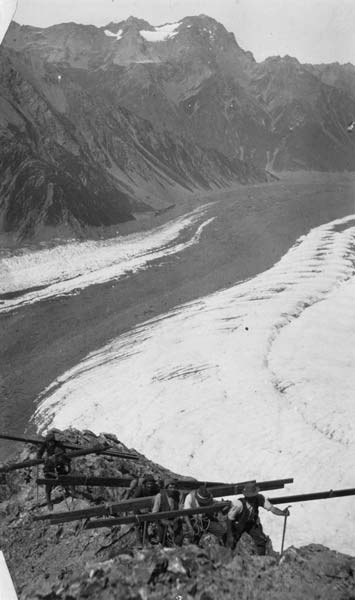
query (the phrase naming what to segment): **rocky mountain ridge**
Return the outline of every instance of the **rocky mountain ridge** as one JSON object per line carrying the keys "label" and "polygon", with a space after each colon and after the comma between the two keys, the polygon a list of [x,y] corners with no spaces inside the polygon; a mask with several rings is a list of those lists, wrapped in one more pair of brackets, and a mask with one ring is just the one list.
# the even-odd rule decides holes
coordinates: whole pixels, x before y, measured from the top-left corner
{"label": "rocky mountain ridge", "polygon": [[[153,123],[119,101],[115,91],[122,84],[114,72],[111,86],[102,81],[101,62],[115,66],[115,58],[110,37],[98,28],[69,24],[54,26],[44,30],[12,24],[1,49],[0,96],[3,109],[0,130],[1,145],[0,168],[4,175],[0,187],[2,231],[15,231],[22,237],[37,235],[47,227],[61,227],[70,231],[79,231],[86,226],[97,227],[111,225],[133,219],[136,212],[160,210],[172,205],[184,194],[204,190],[216,189],[247,182],[265,180],[266,176],[262,170],[237,158],[229,158],[214,148],[204,148],[190,136],[184,136],[183,132],[154,127]],[[127,21],[127,35],[136,56],[139,48],[130,39],[138,35],[136,25]]]}
{"label": "rocky mountain ridge", "polygon": [[[47,511],[43,489],[35,486],[36,468],[29,472],[12,472],[0,484],[1,545],[20,600],[71,600],[85,598],[108,600],[119,598],[134,600],[161,600],[172,597],[187,600],[236,600],[274,600],[295,599],[352,600],[355,596],[355,559],[315,544],[301,548],[287,547],[282,557],[269,545],[268,556],[258,557],[248,536],[243,536],[234,551],[219,545],[214,536],[205,535],[198,546],[167,547],[155,546],[137,547],[133,526],[124,525],[119,527],[87,530],[77,521],[52,526],[46,521],[33,521],[33,515],[45,515]],[[140,476],[148,471],[159,477],[172,476],[171,472],[149,461],[142,454],[137,462],[110,457],[88,455],[74,460],[74,470],[81,474],[112,477],[125,475]],[[56,512],[79,509],[120,500],[123,491],[119,489],[76,486],[74,498],[65,498],[61,489],[57,488],[52,494]],[[56,434],[65,442],[94,445],[104,442],[126,452],[126,447],[110,434],[95,435],[91,432],[70,429]],[[20,456],[25,459],[33,455],[35,448],[28,445]]]}
{"label": "rocky mountain ridge", "polygon": [[302,65],[293,57],[273,57],[257,64],[251,53],[241,48],[232,33],[212,18],[200,15],[156,27],[134,17],[102,27],[65,23],[43,29],[11,23],[1,50],[0,99],[2,107],[0,169],[3,174],[0,191],[1,230],[24,236],[39,235],[47,226],[79,231],[88,226],[107,226],[133,219],[136,212],[166,209],[187,193],[266,180],[268,171],[307,169],[320,170],[351,170],[355,168],[354,140],[345,127],[355,114],[355,78],[353,65]]}

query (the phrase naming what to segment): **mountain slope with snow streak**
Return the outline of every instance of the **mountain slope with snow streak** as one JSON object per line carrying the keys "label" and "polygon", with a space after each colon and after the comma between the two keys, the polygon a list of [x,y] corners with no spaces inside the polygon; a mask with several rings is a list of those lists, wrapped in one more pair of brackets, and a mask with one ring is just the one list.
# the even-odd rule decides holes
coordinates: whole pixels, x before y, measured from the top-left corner
{"label": "mountain slope with snow streak", "polygon": [[[301,238],[274,267],[247,281],[178,308],[174,311],[145,323],[94,353],[56,381],[44,392],[35,416],[38,426],[77,427],[113,431],[129,446],[133,446],[151,458],[176,471],[202,478],[231,481],[295,476],[295,483],[286,492],[297,493],[354,487],[355,482],[353,469],[355,408],[352,401],[355,384],[355,289],[354,268],[355,218],[351,216],[317,227]],[[344,498],[293,505],[287,533],[287,544],[321,543],[348,553],[354,553],[355,511],[353,500]],[[263,520],[277,547],[280,542],[282,521],[263,512]]]}
{"label": "mountain slope with snow streak", "polygon": [[172,254],[177,253],[198,242],[201,232],[214,218],[206,219],[205,215],[209,203],[185,215],[152,230],[101,241],[74,242],[64,245],[59,245],[49,249],[35,251],[2,259],[0,263],[0,296],[3,302],[0,306],[0,312],[4,312],[45,299],[76,293],[80,290],[91,285],[118,279],[128,273],[145,268],[148,262]]}

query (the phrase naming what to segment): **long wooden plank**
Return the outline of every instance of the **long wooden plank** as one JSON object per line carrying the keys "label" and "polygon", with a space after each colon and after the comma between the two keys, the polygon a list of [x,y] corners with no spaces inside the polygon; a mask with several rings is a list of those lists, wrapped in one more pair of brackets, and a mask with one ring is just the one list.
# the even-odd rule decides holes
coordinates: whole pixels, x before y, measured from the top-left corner
{"label": "long wooden plank", "polygon": [[135,511],[145,509],[151,509],[153,504],[154,496],[125,500],[118,503],[74,511],[69,511],[47,514],[39,516],[34,516],[34,520],[37,521],[43,520],[56,521],[61,520],[61,522],[71,521],[94,516],[108,516],[123,512]]}
{"label": "long wooden plank", "polygon": [[294,478],[285,478],[283,479],[271,480],[259,482],[255,480],[247,480],[243,482],[233,483],[202,481],[178,480],[176,485],[177,489],[185,490],[196,489],[201,486],[205,486],[215,495],[215,491],[220,491],[224,488],[226,489],[225,496],[230,490],[230,496],[233,493],[242,493],[241,491],[235,492],[231,492],[237,485],[239,490],[248,483],[255,483],[259,488],[264,490],[271,489],[277,489],[273,485],[283,484],[283,485],[294,482]]}
{"label": "long wooden plank", "polygon": [[335,490],[330,490],[321,492],[317,492],[306,494],[294,495],[272,498],[269,499],[272,504],[280,504],[294,502],[299,502],[315,500],[336,498],[337,497],[342,497],[355,495],[355,488],[347,488],[349,489]]}
{"label": "long wooden plank", "polygon": [[208,488],[214,497],[218,497],[234,495],[242,494],[246,483],[256,483],[256,485],[260,491],[264,491],[283,488],[285,484],[293,483],[293,478],[286,478],[284,479],[275,480],[256,482],[255,481],[249,482],[244,482],[236,484],[232,484],[221,486]]}
{"label": "long wooden plank", "polygon": [[224,482],[219,482],[191,480],[179,480],[175,481],[176,488],[180,490],[193,490],[198,488],[202,486],[209,487],[215,487],[219,486],[234,485],[232,484],[228,484]]}
{"label": "long wooden plank", "polygon": [[[24,437],[26,436],[3,434],[5,433],[0,433],[0,439],[5,439],[11,441],[16,441],[36,445],[40,445],[44,443],[45,439],[44,437],[32,438]],[[122,454],[119,450],[111,449],[113,448],[103,446],[102,454],[110,456],[117,456],[121,457]],[[82,445],[76,444],[72,444],[60,441],[65,448],[73,450],[86,449]],[[130,458],[132,456],[136,459],[138,459],[134,454],[128,453],[123,453],[124,454],[129,454]]]}
{"label": "long wooden plank", "polygon": [[35,480],[38,485],[47,485],[53,483],[60,485],[70,485],[106,487],[121,487],[125,488],[129,487],[132,480],[132,478],[119,478],[80,476],[64,476],[56,478],[39,478]]}
{"label": "long wooden plank", "polygon": [[[131,483],[134,479],[130,477],[118,478],[83,476],[69,476],[56,477],[55,482],[61,485],[83,485],[103,487],[129,487]],[[196,489],[202,485],[204,485],[204,483],[197,481],[193,483],[189,481],[187,486],[183,480],[177,482],[176,489],[183,491],[188,491]],[[226,490],[233,489],[234,491],[235,486],[242,486],[248,483],[255,483],[255,481],[247,480],[249,481],[238,484],[227,484],[223,483],[213,484],[219,487],[210,489]],[[53,483],[53,479],[39,478],[35,481],[39,485],[44,485]],[[207,484],[208,490],[212,484],[209,481]]]}
{"label": "long wooden plank", "polygon": [[[0,467],[0,472],[8,472],[38,465],[43,463],[47,460],[43,458],[39,459],[34,459],[26,461],[19,463],[10,464],[5,466]],[[103,451],[102,446],[97,446],[88,448],[68,453],[66,453],[66,457],[71,459],[76,457],[83,456],[90,454],[102,454]],[[119,454],[115,454],[116,457],[138,460],[139,457],[133,456],[129,454],[121,453]]]}
{"label": "long wooden plank", "polygon": [[208,506],[195,508],[170,511],[165,511],[154,513],[150,513],[138,515],[131,515],[123,517],[98,520],[86,523],[83,528],[90,529],[100,527],[110,527],[114,525],[136,523],[150,522],[165,519],[174,519],[178,517],[191,516],[198,514],[206,514],[220,511],[229,506],[229,502],[218,502]]}
{"label": "long wooden plank", "polygon": [[[129,477],[121,478],[117,478],[85,476],[63,476],[55,479],[55,483],[62,485],[82,485],[104,487],[129,487],[133,479]],[[243,487],[248,483],[256,483],[256,480],[249,480],[244,482],[231,484],[222,483],[214,484],[216,487],[211,487],[211,483],[207,484],[208,488],[214,496],[232,495],[238,493],[242,493]],[[261,490],[274,489],[282,488],[284,484],[293,482],[292,478],[278,480],[261,482],[257,483]],[[180,490],[186,491],[196,489],[203,484],[200,482],[194,482],[194,486],[185,486],[183,481],[180,480],[176,486]],[[35,481],[39,485],[44,485],[53,483],[53,479],[39,478]]]}
{"label": "long wooden plank", "polygon": [[[146,497],[125,500],[115,504],[96,507],[74,511],[68,511],[42,515],[34,517],[34,520],[46,520],[60,522],[68,522],[94,516],[105,516],[114,515],[119,513],[151,508],[155,496]],[[243,491],[246,482],[242,482],[231,486],[223,486],[209,489],[212,494],[218,497],[241,494]],[[284,484],[278,482],[290,482],[294,480],[289,479],[260,482],[256,483],[260,490],[267,489],[273,486],[271,489],[277,489],[282,488]]]}
{"label": "long wooden plank", "polygon": [[[154,495],[141,498],[134,498],[122,501],[118,503],[74,511],[69,511],[47,514],[33,517],[35,521],[40,520],[46,520],[59,522],[63,522],[77,520],[94,516],[108,516],[120,513],[147,509],[151,509],[154,501]],[[232,494],[236,493],[234,486]],[[240,485],[244,488],[244,483]]]}
{"label": "long wooden plank", "polygon": [[16,441],[24,443],[37,444],[41,444],[45,441],[44,437],[34,438],[29,438],[24,436],[16,435],[10,435],[8,434],[0,433],[0,439],[3,439],[11,441]]}

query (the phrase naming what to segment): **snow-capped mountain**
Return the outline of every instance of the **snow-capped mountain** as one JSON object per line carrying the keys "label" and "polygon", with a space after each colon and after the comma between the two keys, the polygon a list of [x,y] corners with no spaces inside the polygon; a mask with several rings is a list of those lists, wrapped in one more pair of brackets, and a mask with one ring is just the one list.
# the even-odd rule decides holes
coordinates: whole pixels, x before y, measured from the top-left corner
{"label": "snow-capped mountain", "polygon": [[180,193],[229,186],[236,183],[266,179],[262,169],[299,169],[338,170],[354,168],[354,139],[345,129],[355,113],[353,70],[339,65],[333,76],[323,67],[300,64],[296,59],[275,57],[258,64],[250,53],[240,48],[234,36],[212,18],[202,15],[185,18],[178,22],[155,26],[134,17],[102,27],[66,23],[43,29],[12,24],[4,40],[0,85],[3,110],[1,123],[2,221],[4,230],[33,235],[47,226],[75,230],[87,225],[100,226],[131,219],[136,211],[163,208],[177,202]]}

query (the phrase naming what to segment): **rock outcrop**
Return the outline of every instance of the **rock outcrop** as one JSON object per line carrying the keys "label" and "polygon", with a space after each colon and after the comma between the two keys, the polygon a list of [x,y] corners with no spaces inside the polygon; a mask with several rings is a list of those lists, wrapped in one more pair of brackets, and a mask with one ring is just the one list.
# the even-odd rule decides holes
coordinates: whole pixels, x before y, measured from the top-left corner
{"label": "rock outcrop", "polygon": [[[350,600],[355,598],[355,559],[315,544],[297,549],[289,546],[282,557],[270,547],[267,557],[256,557],[247,536],[242,537],[235,551],[220,546],[215,538],[207,535],[202,538],[199,546],[191,545],[169,548],[158,546],[136,547],[134,529],[129,525],[106,529],[84,530],[82,522],[76,521],[50,527],[47,521],[33,522],[33,516],[46,513],[43,489],[37,490],[34,483],[35,469],[30,480],[29,473],[18,472],[7,475],[7,482],[0,485],[0,524],[1,546],[16,587],[20,600],[77,600],[86,598],[101,600],[120,598],[135,600],[177,598],[188,600],[242,599],[271,600],[297,599]],[[75,467],[80,473],[100,476],[141,475],[149,471],[160,477],[169,476],[170,472],[141,456],[138,462],[108,457],[92,455],[75,459]],[[123,489],[77,487],[75,499],[65,498],[59,487],[53,494],[56,511],[71,510],[119,500]],[[68,430],[57,434],[65,441],[86,444],[108,441],[120,450],[127,450],[115,437],[104,434],[98,438],[93,433]],[[35,449],[29,446],[20,457],[25,459]]]}
{"label": "rock outcrop", "polygon": [[[2,175],[0,186],[0,231],[17,233],[21,238],[41,235],[46,228],[78,233],[88,227],[103,227],[131,220],[139,212],[160,210],[172,205],[184,194],[204,190],[218,189],[241,183],[266,180],[266,174],[254,165],[234,157],[228,157],[214,147],[204,147],[181,127],[168,128],[156,95],[152,90],[150,106],[154,106],[160,126],[152,119],[147,119],[129,102],[123,102],[121,94],[125,88],[120,65],[110,37],[102,29],[70,23],[43,30],[12,24],[1,49],[0,90],[1,115],[0,124],[0,168]],[[138,27],[150,27],[133,19],[127,21],[125,31],[131,53],[138,59],[141,38]],[[143,103],[149,100],[139,87],[145,83],[144,73],[141,81],[138,66],[134,93]]]}

